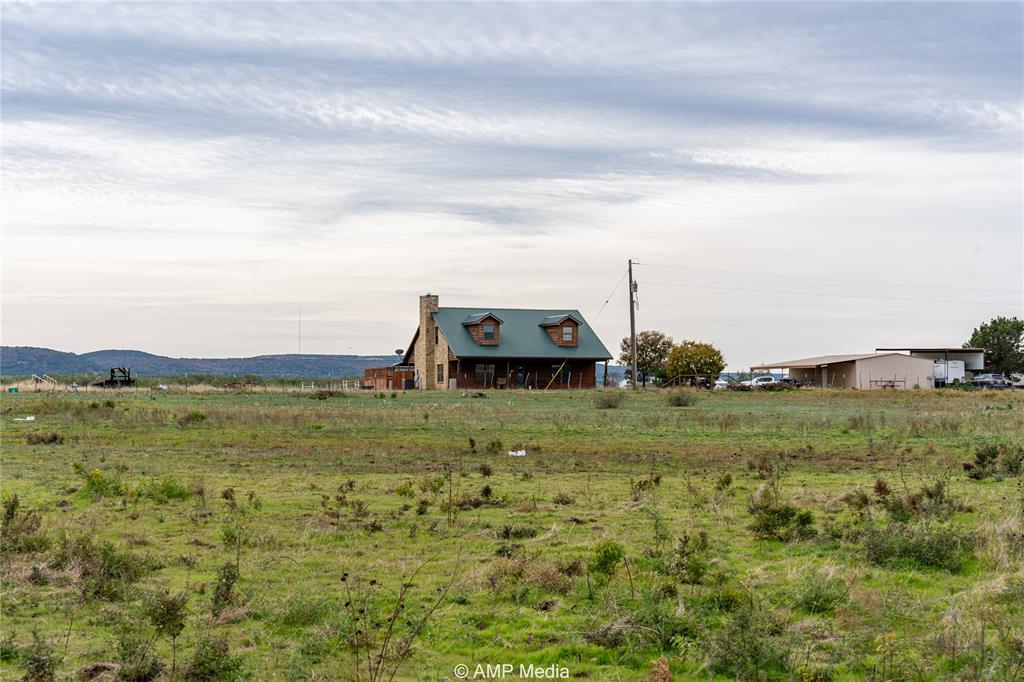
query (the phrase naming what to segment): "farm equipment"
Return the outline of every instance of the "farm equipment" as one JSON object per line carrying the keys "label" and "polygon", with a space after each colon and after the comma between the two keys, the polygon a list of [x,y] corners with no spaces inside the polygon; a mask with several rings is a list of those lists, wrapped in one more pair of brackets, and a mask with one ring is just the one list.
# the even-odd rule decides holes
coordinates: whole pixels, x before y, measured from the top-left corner
{"label": "farm equipment", "polygon": [[93,387],[114,388],[130,387],[135,385],[136,381],[131,375],[131,369],[124,367],[110,368],[110,375],[108,379],[94,383]]}

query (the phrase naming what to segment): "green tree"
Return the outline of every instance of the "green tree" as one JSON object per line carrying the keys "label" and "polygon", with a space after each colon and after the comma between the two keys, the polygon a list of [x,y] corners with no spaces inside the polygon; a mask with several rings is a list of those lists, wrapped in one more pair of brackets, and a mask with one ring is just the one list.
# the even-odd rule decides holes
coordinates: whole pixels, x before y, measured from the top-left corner
{"label": "green tree", "polygon": [[673,348],[669,355],[666,365],[666,373],[669,379],[694,380],[698,378],[704,378],[710,383],[714,382],[725,368],[725,360],[721,352],[710,344],[694,341],[684,341]]}
{"label": "green tree", "polygon": [[[663,369],[673,346],[673,339],[662,332],[654,330],[646,330],[638,333],[637,338],[637,371],[643,386],[646,386],[647,380]],[[630,337],[624,337],[620,344],[620,351],[619,362],[627,366],[632,366],[632,361]]]}
{"label": "green tree", "polygon": [[985,370],[1009,374],[1024,371],[1024,320],[1014,317],[997,317],[988,322],[982,324],[974,330],[965,347],[979,347],[985,349]]}

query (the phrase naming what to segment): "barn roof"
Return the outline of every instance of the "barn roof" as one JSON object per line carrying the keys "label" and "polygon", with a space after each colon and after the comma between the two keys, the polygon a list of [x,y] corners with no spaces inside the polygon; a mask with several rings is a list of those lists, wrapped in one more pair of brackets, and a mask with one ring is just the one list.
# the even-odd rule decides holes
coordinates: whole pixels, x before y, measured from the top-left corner
{"label": "barn roof", "polygon": [[[452,351],[457,357],[470,358],[497,358],[602,360],[611,359],[611,355],[578,310],[520,309],[442,307],[432,314]],[[496,345],[478,345],[464,325],[465,320],[478,316],[492,315],[501,321],[500,343]],[[568,317],[572,318],[578,322],[578,337],[576,346],[560,346],[553,342],[544,327]]]}
{"label": "barn roof", "polygon": [[772,363],[768,363],[752,366],[750,370],[761,370],[789,368],[793,369],[804,368],[813,368],[825,365],[861,360],[891,355],[904,355],[899,353],[868,353],[864,354],[826,355]]}

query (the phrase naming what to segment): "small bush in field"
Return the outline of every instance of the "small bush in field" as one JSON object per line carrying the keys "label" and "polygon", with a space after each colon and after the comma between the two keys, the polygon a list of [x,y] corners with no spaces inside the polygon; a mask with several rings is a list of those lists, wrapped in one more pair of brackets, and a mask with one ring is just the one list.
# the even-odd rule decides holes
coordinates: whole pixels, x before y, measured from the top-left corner
{"label": "small bush in field", "polygon": [[140,487],[139,493],[140,495],[160,504],[164,504],[172,500],[186,500],[193,496],[193,489],[183,484],[170,476],[162,479],[149,481]]}
{"label": "small bush in field", "polygon": [[553,500],[554,504],[561,505],[571,505],[575,503],[575,498],[563,492],[560,492],[554,496]]}
{"label": "small bush in field", "polygon": [[50,543],[48,538],[41,530],[42,521],[40,515],[33,510],[23,510],[21,501],[17,493],[12,493],[3,499],[3,515],[0,519],[0,553],[25,553],[41,551],[47,549]]}
{"label": "small bush in field", "polygon": [[873,563],[884,566],[897,567],[906,565],[940,569],[955,573],[961,569],[973,541],[973,535],[950,526],[925,523],[891,523],[886,526],[871,526],[865,532],[863,542],[867,557]]}
{"label": "small bush in field", "polygon": [[609,578],[616,572],[619,564],[625,557],[625,550],[620,544],[612,540],[605,540],[596,544],[592,549],[592,554],[588,562],[588,567],[591,572]]}
{"label": "small bush in field", "polygon": [[479,473],[484,477],[489,477],[493,475],[493,467],[489,464],[485,462],[480,464],[478,468]]}
{"label": "small bush in field", "polygon": [[188,428],[188,427],[201,424],[206,418],[206,415],[201,412],[194,410],[190,410],[190,411],[178,417],[177,424],[182,428]]}
{"label": "small bush in field", "polygon": [[666,396],[666,401],[670,406],[677,407],[684,407],[694,405],[697,401],[697,397],[692,393],[681,389],[672,391]]}
{"label": "small bush in field", "polygon": [[127,491],[127,487],[117,474],[108,472],[98,468],[87,470],[85,463],[77,462],[72,465],[76,473],[83,479],[83,484],[79,491],[95,501],[123,496]]}
{"label": "small bush in field", "polygon": [[214,588],[211,601],[211,611],[214,616],[219,615],[223,609],[230,605],[235,601],[235,597],[233,589],[239,578],[239,574],[237,569],[233,563],[227,562],[218,569],[217,579]]}
{"label": "small bush in field", "polygon": [[624,393],[617,391],[603,391],[596,396],[594,400],[595,407],[599,409],[616,409],[620,407],[624,400]]}
{"label": "small bush in field", "polygon": [[677,577],[683,582],[689,584],[701,584],[710,566],[710,542],[706,532],[702,531],[696,536],[684,535],[678,539],[677,545],[670,555],[667,564],[667,573]]}
{"label": "small bush in field", "polygon": [[58,546],[50,564],[52,568],[63,569],[72,566],[77,568],[80,591],[85,598],[95,598],[105,600],[116,600],[122,598],[128,586],[160,567],[159,562],[119,548],[108,541],[98,541],[87,535],[72,536],[65,534],[59,541]]}
{"label": "small bush in field", "polygon": [[502,450],[502,441],[499,439],[493,439],[486,445],[485,451],[489,454],[499,454]]}
{"label": "small bush in field", "polygon": [[117,647],[118,679],[124,682],[150,682],[158,677],[164,669],[164,664],[154,652],[150,638],[141,633],[126,629],[119,634]]}
{"label": "small bush in field", "polygon": [[21,657],[25,669],[25,673],[22,679],[31,682],[52,682],[55,678],[62,662],[62,658],[57,652],[56,647],[36,630],[33,630],[31,643],[21,651]]}
{"label": "small bush in field", "polygon": [[240,658],[231,654],[227,638],[210,635],[205,635],[196,644],[193,656],[184,670],[183,678],[191,682],[212,682],[237,679],[242,671],[242,664]]}
{"label": "small bush in field", "polygon": [[834,608],[847,600],[849,593],[849,589],[845,581],[840,577],[821,571],[814,571],[809,573],[803,578],[798,587],[797,602],[802,609],[810,613],[818,614],[831,612]]}
{"label": "small bush in field", "polygon": [[59,432],[53,431],[47,432],[30,432],[25,435],[25,442],[30,445],[48,444],[49,445],[65,443],[65,436]]}
{"label": "small bush in field", "polygon": [[787,671],[788,653],[772,636],[778,629],[752,606],[749,605],[736,611],[722,629],[714,635],[708,645],[707,668],[715,673],[738,679],[773,679]]}
{"label": "small bush in field", "polygon": [[772,539],[786,541],[805,539],[815,534],[813,514],[806,510],[800,510],[792,505],[772,501],[767,498],[762,498],[757,500],[752,500],[749,509],[753,519],[751,529],[756,537],[763,539]]}

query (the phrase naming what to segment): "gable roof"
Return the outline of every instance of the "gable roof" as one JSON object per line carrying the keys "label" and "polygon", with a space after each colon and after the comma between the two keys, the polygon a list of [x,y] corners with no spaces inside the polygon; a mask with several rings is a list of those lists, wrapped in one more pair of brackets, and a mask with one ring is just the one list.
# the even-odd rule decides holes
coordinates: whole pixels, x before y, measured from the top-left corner
{"label": "gable roof", "polygon": [[565,313],[563,314],[556,314],[545,316],[539,324],[542,326],[552,326],[557,325],[567,319],[571,319],[580,324],[583,322],[570,313]]}
{"label": "gable roof", "polygon": [[494,318],[499,324],[503,324],[504,320],[489,311],[472,314],[466,317],[461,324],[468,325],[476,324],[488,318]]}
{"label": "gable roof", "polygon": [[[486,309],[442,307],[433,313],[433,318],[440,328],[452,352],[459,358],[497,358],[605,360],[613,358],[578,310],[510,309]],[[495,317],[502,321],[500,343],[496,345],[478,345],[464,325],[465,320],[478,315]],[[571,316],[578,324],[577,346],[558,346],[544,329],[545,320],[556,319],[560,321]]]}

